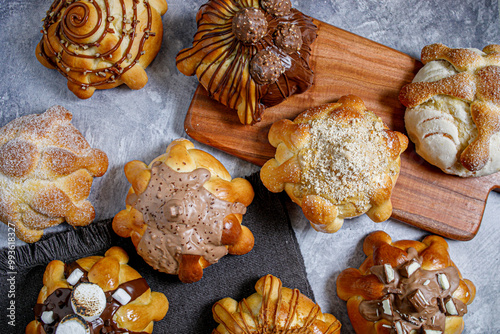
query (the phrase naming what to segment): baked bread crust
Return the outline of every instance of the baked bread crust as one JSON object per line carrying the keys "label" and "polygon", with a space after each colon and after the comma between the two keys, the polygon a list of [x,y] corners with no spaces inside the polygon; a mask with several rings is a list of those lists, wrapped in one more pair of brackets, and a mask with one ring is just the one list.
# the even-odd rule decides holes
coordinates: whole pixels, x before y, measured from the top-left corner
{"label": "baked bread crust", "polygon": [[412,83],[402,87],[399,98],[402,104],[406,106],[405,123],[410,139],[415,143],[417,152],[430,163],[437,166],[445,172],[463,177],[488,175],[500,171],[500,45],[488,45],[481,51],[476,49],[450,48],[442,44],[432,44],[423,48],[421,58],[425,65],[419,72]]}
{"label": "baked bread crust", "polygon": [[[76,261],[77,265],[87,272],[88,281],[98,285],[106,292],[115,290],[122,284],[143,278],[138,272],[127,264],[129,257],[123,249],[115,246],[109,249],[104,256],[89,256]],[[168,301],[164,294],[159,292],[153,292],[147,285],[147,289],[139,296],[125,305],[120,306],[112,318],[119,328],[126,329],[131,332],[152,333],[154,322],[163,319],[167,312],[169,307]],[[53,260],[47,266],[43,278],[43,286],[38,296],[37,304],[43,304],[49,296],[59,289],[73,289],[73,285],[69,284],[65,275],[66,264],[61,261]],[[34,320],[26,326],[26,334],[36,334],[45,333],[42,322]]]}
{"label": "baked bread crust", "polygon": [[215,303],[212,309],[214,318],[220,325],[211,333],[216,334],[258,333],[262,334],[266,333],[329,334],[340,333],[341,324],[332,314],[322,313],[320,307],[298,290],[282,287],[281,280],[271,275],[266,275],[258,280],[255,286],[256,293],[238,303],[237,301],[231,298],[225,298]]}
{"label": "baked bread crust", "polygon": [[54,1],[47,13],[42,30],[43,36],[36,49],[36,57],[45,67],[58,70],[68,81],[67,86],[78,98],[85,99],[91,97],[96,89],[109,89],[125,83],[130,89],[141,89],[147,83],[148,79],[145,69],[157,55],[162,42],[163,28],[161,17],[167,10],[166,0],[131,1],[119,0],[106,0],[102,2],[77,0],[68,2]]}
{"label": "baked bread crust", "polygon": [[108,167],[108,159],[105,153],[100,150],[91,148],[80,132],[71,124],[72,114],[62,106],[53,106],[41,115],[33,114],[17,118],[0,129],[0,221],[15,229],[18,238],[29,243],[37,241],[42,237],[44,229],[66,221],[73,226],[84,226],[90,224],[95,216],[94,208],[87,199],[90,193],[93,177],[103,176]]}
{"label": "baked bread crust", "polygon": [[[149,166],[139,161],[131,161],[125,165],[125,174],[132,186],[128,192],[126,209],[118,213],[113,219],[113,230],[122,237],[130,237],[142,257],[157,270],[171,274],[176,274],[182,282],[189,283],[196,282],[202,278],[203,270],[228,252],[235,255],[247,254],[254,246],[254,237],[250,230],[241,224],[243,215],[254,196],[253,188],[247,180],[240,178],[233,179],[223,165],[211,155],[195,148],[192,142],[184,139],[176,139],[167,148],[166,153],[153,160]],[[174,180],[184,177],[201,181],[194,187],[182,183],[171,186],[176,189],[167,195],[161,195],[162,199],[153,200],[153,204],[145,205],[141,210],[140,203],[156,197],[155,181],[170,177],[158,176],[161,171],[168,171],[175,174]],[[191,189],[184,198],[175,198],[185,188]],[[211,200],[210,207],[204,206],[204,197],[208,195]],[[170,229],[182,230],[187,231],[166,235]],[[203,206],[196,214],[190,213],[191,208]],[[214,221],[209,217],[221,215],[223,220]],[[217,207],[228,207],[230,211],[218,211]],[[159,214],[152,208],[156,205],[162,210]],[[179,237],[183,232],[190,238]],[[160,183],[157,190],[162,187],[168,188]],[[150,241],[152,246],[147,246]]]}
{"label": "baked bread crust", "polygon": [[[307,110],[292,121],[286,119],[275,122],[268,133],[269,141],[276,149],[275,158],[266,162],[260,172],[262,182],[271,192],[279,192],[285,190],[292,200],[300,206],[313,227],[319,231],[330,233],[336,232],[342,226],[344,218],[349,218],[366,213],[374,222],[380,222],[389,218],[392,212],[390,197],[398,176],[400,167],[400,154],[407,148],[408,140],[402,133],[389,130],[377,116],[367,110],[363,102],[357,97],[349,95],[340,98],[338,102],[324,105]],[[350,143],[348,148],[344,143]]]}
{"label": "baked bread crust", "polygon": [[196,17],[198,30],[194,37],[193,46],[180,51],[176,59],[178,70],[188,76],[195,75],[211,97],[228,107],[237,111],[241,124],[253,124],[260,121],[265,109],[278,104],[290,96],[304,92],[313,84],[314,75],[308,64],[311,52],[311,45],[317,37],[317,29],[311,18],[292,8],[289,0],[273,1],[249,0],[211,0],[200,7]]}
{"label": "baked bread crust", "polygon": [[[370,321],[364,318],[360,311],[360,306],[363,301],[379,300],[387,296],[386,286],[369,270],[376,265],[390,264],[394,268],[403,264],[410,259],[411,247],[418,252],[418,256],[422,259],[421,268],[430,271],[441,271],[452,266],[458,274],[459,280],[457,289],[451,295],[465,304],[469,304],[473,301],[476,292],[474,284],[467,279],[463,279],[457,267],[452,261],[448,252],[448,245],[443,238],[433,235],[425,237],[421,242],[409,240],[392,241],[391,237],[383,231],[375,231],[367,236],[363,244],[363,251],[367,257],[359,269],[349,268],[340,273],[337,279],[337,294],[343,300],[347,301],[347,308],[351,323],[357,333],[367,334],[372,333],[388,333],[394,331],[394,324],[386,319],[382,319],[378,321]],[[446,326],[443,334],[456,334],[461,333],[464,326],[463,318],[459,316],[448,316],[444,319]],[[436,303],[436,299],[432,299],[431,303]]]}

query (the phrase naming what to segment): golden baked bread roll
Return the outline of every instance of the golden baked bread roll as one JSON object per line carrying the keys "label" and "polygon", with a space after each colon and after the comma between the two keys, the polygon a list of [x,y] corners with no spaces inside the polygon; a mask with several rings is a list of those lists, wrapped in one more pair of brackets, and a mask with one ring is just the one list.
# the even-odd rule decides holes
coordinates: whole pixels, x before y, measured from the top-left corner
{"label": "golden baked bread roll", "polygon": [[477,49],[454,49],[441,44],[432,44],[423,48],[421,58],[425,65],[417,74],[412,83],[403,87],[398,98],[407,107],[405,115],[405,124],[409,137],[415,144],[417,153],[430,163],[438,167],[446,173],[464,177],[488,175],[500,171],[500,45],[489,45],[481,51]]}
{"label": "golden baked bread roll", "polygon": [[457,334],[462,332],[464,325],[462,315],[467,312],[467,305],[471,303],[475,296],[475,286],[470,280],[463,279],[458,269],[452,261],[448,252],[448,245],[444,239],[435,235],[428,236],[421,242],[409,240],[392,241],[391,237],[383,231],[376,231],[367,236],[363,244],[363,251],[367,257],[359,269],[349,268],[340,273],[337,279],[337,294],[343,300],[347,301],[347,309],[352,325],[358,334],[392,333],[403,334],[412,332],[425,333]]}
{"label": "golden baked bread roll", "polygon": [[210,0],[199,9],[196,18],[198,30],[194,37],[193,46],[180,51],[176,59],[179,71],[188,76],[196,75],[211,97],[228,107],[237,111],[241,123],[248,124],[259,122],[266,108],[279,104],[291,95],[305,92],[313,83],[314,75],[309,66],[309,60],[311,53],[311,45],[317,37],[317,29],[311,18],[292,8],[290,0]]}
{"label": "golden baked bread roll", "polygon": [[262,183],[272,192],[280,192],[285,190],[292,200],[301,207],[305,216],[317,231],[332,233],[341,228],[344,219],[360,215],[366,213],[374,222],[380,222],[389,218],[392,212],[392,206],[390,198],[400,170],[400,154],[407,148],[408,140],[402,133],[389,130],[379,117],[367,109],[361,99],[351,95],[340,97],[339,102],[324,105],[307,110],[296,117],[294,121],[286,119],[275,122],[268,133],[269,141],[276,149],[275,158],[266,162],[260,172]]}
{"label": "golden baked bread roll", "polygon": [[141,89],[147,83],[148,79],[145,69],[156,56],[161,46],[163,31],[161,17],[167,10],[166,0],[141,0],[137,1],[113,0],[96,1],[92,0],[62,1],[56,0],[49,9],[42,28],[43,37],[36,49],[36,57],[45,67],[58,70],[67,80],[68,88],[77,96],[82,99],[90,98],[96,89],[109,89],[125,83],[130,89]]}
{"label": "golden baked bread roll", "polygon": [[[55,333],[55,328],[59,333],[62,320],[72,322],[74,326],[88,328],[89,334],[112,333],[152,333],[154,322],[163,319],[167,312],[169,305],[168,301],[163,293],[152,292],[145,279],[135,270],[128,265],[129,258],[125,251],[119,247],[112,247],[102,256],[93,256],[82,258],[72,263],[66,264],[56,259],[48,264],[43,277],[43,287],[40,292],[34,310],[36,319],[29,323],[26,329],[26,334],[32,334]],[[99,299],[100,295],[104,295],[104,299]],[[87,321],[91,315],[94,319]]]}
{"label": "golden baked bread roll", "polygon": [[108,159],[105,153],[100,150],[91,148],[80,132],[71,124],[72,114],[62,106],[53,106],[41,115],[33,114],[17,118],[0,129],[0,221],[15,229],[17,237],[26,242],[36,242],[42,237],[44,229],[66,221],[73,226],[84,226],[90,224],[95,216],[94,208],[87,199],[90,193],[93,177],[103,176],[108,167]]}
{"label": "golden baked bread roll", "polygon": [[332,314],[322,313],[320,307],[298,290],[283,287],[280,279],[270,275],[266,275],[258,280],[255,286],[256,293],[239,302],[231,298],[225,298],[217,302],[212,309],[214,319],[220,324],[211,334],[235,334],[244,333],[248,334],[281,333],[302,333],[329,334],[340,333],[341,324]]}
{"label": "golden baked bread roll", "polygon": [[187,283],[196,282],[203,277],[203,269],[216,262],[227,253],[238,255],[247,254],[254,246],[254,237],[250,230],[241,224],[243,215],[254,196],[253,188],[247,180],[240,178],[232,179],[223,165],[210,154],[194,148],[193,142],[183,139],[176,139],[167,148],[166,153],[153,160],[149,166],[139,161],[131,161],[125,165],[125,174],[131,185],[126,201],[126,209],[118,213],[113,219],[113,230],[122,237],[130,237],[140,256],[155,269],[165,273],[178,275],[181,281]]}

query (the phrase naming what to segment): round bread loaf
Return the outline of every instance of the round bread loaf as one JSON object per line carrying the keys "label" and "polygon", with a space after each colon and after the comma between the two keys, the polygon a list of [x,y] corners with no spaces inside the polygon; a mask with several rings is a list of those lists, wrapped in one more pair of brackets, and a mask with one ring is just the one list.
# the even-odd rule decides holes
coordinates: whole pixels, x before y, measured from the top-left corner
{"label": "round bread loaf", "polygon": [[[26,334],[55,333],[75,333],[78,327],[83,326],[90,334],[113,333],[135,333],[140,334],[153,332],[154,321],[159,321],[164,318],[169,307],[168,301],[164,294],[159,292],[153,292],[144,278],[134,269],[128,265],[129,257],[121,247],[112,247],[102,256],[91,256],[79,259],[74,262],[66,264],[58,260],[51,261],[47,266],[43,278],[43,286],[38,296],[37,303],[34,308],[35,318],[26,328]],[[59,331],[59,325],[63,322],[67,322],[71,331]],[[83,314],[95,313],[93,319],[85,320]],[[103,298],[95,298],[101,294]]]}
{"label": "round bread loaf", "polygon": [[317,231],[333,233],[340,229],[345,218],[355,217],[365,213],[375,222],[380,222],[389,218],[392,213],[391,195],[400,171],[400,154],[407,148],[408,140],[402,133],[389,130],[380,118],[366,108],[362,100],[354,95],[342,96],[337,103],[332,103],[309,109],[297,116],[294,121],[286,119],[275,122],[268,133],[269,141],[276,149],[275,157],[265,163],[259,174],[264,185],[272,192],[279,192],[285,190],[292,200],[301,206],[305,216]]}
{"label": "round bread loaf", "polygon": [[240,178],[233,179],[223,165],[211,155],[195,148],[189,140],[179,139],[172,142],[167,148],[166,153],[153,160],[149,166],[139,161],[131,161],[125,165],[125,174],[131,185],[126,201],[126,209],[118,213],[113,219],[113,230],[122,237],[130,237],[140,256],[155,269],[170,274],[178,275],[180,280],[185,283],[191,283],[200,280],[203,275],[203,269],[216,262],[228,253],[236,255],[247,254],[254,246],[254,237],[250,230],[241,224],[243,215],[254,196],[253,188],[247,180]]}
{"label": "round bread loaf", "polygon": [[363,252],[367,257],[359,268],[347,268],[338,275],[336,283],[338,296],[347,302],[347,309],[351,323],[357,334],[374,333],[429,333],[460,334],[464,327],[463,315],[467,312],[467,306],[474,300],[476,291],[473,282],[463,279],[461,273],[451,259],[448,250],[448,244],[443,238],[433,235],[425,237],[422,242],[410,240],[393,241],[389,235],[382,231],[375,231],[367,236],[363,244]]}
{"label": "round bread loaf", "polygon": [[220,325],[211,333],[216,334],[234,334],[245,333],[249,334],[272,333],[293,333],[336,334],[340,333],[341,324],[332,314],[322,313],[320,307],[298,290],[283,287],[280,279],[271,275],[266,275],[258,280],[255,286],[255,293],[239,302],[229,297],[218,301],[212,308],[214,318]]}
{"label": "round bread loaf", "polygon": [[417,153],[430,163],[438,167],[446,173],[464,177],[488,175],[500,171],[500,46],[492,45],[485,47],[483,51],[476,49],[453,49],[440,44],[434,44],[425,47],[422,51],[422,61],[425,65],[417,74],[412,83],[402,88],[399,99],[407,108],[405,114],[405,125],[410,139],[414,142]]}
{"label": "round bread loaf", "polygon": [[108,170],[108,156],[100,150],[92,148],[78,130],[71,124],[72,114],[62,106],[53,106],[44,113],[22,116],[0,128],[0,221],[14,229],[18,238],[26,242],[35,242],[41,238],[46,228],[57,225],[65,221],[74,226],[84,226],[90,224],[95,216],[94,206],[87,200],[90,193],[93,178],[102,176]]}
{"label": "round bread loaf", "polygon": [[109,89],[125,83],[130,89],[141,89],[147,83],[148,79],[145,69],[158,54],[162,41],[163,29],[161,17],[167,10],[166,0],[141,0],[127,1],[123,0],[83,1],[62,1],[56,0],[47,12],[42,29],[43,36],[36,49],[36,57],[45,67],[58,70],[67,80],[68,88],[77,96],[82,99],[90,98],[96,89]]}

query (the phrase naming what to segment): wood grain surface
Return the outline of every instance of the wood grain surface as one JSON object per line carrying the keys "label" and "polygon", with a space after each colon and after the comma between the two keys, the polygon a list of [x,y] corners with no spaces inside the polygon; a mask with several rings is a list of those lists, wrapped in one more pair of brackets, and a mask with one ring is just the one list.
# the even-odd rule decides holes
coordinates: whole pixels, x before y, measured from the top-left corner
{"label": "wood grain surface", "polygon": [[[185,129],[188,135],[194,139],[260,166],[274,156],[275,149],[268,142],[267,135],[272,122],[284,118],[293,119],[301,112],[311,107],[338,100],[342,95],[353,94],[362,98],[366,106],[382,118],[391,129],[406,133],[404,126],[404,108],[398,100],[399,91],[403,85],[410,82],[422,66],[420,62],[403,53],[320,21],[315,20],[318,30],[318,37],[312,47],[311,67],[315,73],[315,83],[309,90],[265,111],[262,121],[252,126],[240,124],[236,112],[227,108],[209,97],[206,91],[201,85],[197,88],[185,120]],[[492,189],[500,188],[500,173],[478,178],[462,178],[445,174],[419,157],[411,143],[402,156],[401,173],[392,194],[393,212],[392,217],[414,226],[445,237],[460,240],[470,240],[475,236],[480,226],[488,194]]]}

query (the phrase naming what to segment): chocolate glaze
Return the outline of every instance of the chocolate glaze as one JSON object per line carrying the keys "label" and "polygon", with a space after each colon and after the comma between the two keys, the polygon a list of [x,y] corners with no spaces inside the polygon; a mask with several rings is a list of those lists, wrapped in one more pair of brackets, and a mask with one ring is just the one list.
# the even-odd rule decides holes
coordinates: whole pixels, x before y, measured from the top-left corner
{"label": "chocolate glaze", "polygon": [[[196,57],[198,53],[209,54],[214,52],[218,49],[224,50],[213,62],[212,66],[217,66],[206,88],[210,96],[232,109],[237,109],[239,101],[237,97],[245,86],[247,96],[245,110],[252,115],[253,123],[259,122],[265,109],[278,104],[294,94],[302,93],[312,86],[314,78],[313,72],[309,66],[309,60],[311,53],[311,45],[317,37],[317,27],[313,24],[312,19],[295,9],[282,10],[283,16],[275,16],[269,8],[264,15],[268,23],[266,35],[253,44],[246,44],[239,41],[234,35],[231,25],[200,23],[205,15],[216,15],[227,19],[229,23],[239,12],[245,8],[243,1],[233,1],[222,6],[219,1],[211,0],[200,7],[197,24],[199,29],[193,47],[182,50],[178,55],[176,61],[179,68],[182,62],[189,62],[191,57]],[[295,26],[300,30],[301,40],[301,46],[296,52],[288,53],[283,49],[276,53],[285,67],[285,71],[275,82],[268,84],[260,84],[250,75],[246,76],[242,75],[249,70],[249,63],[258,52],[269,47],[280,48],[274,42],[275,33],[279,24],[287,24]],[[204,60],[202,60],[197,63],[191,75],[196,73],[200,82],[206,74],[210,66],[203,71],[198,71]],[[229,59],[233,59],[227,69],[217,64],[222,64]],[[255,95],[255,101],[250,101],[250,95]],[[251,80],[255,85],[254,91],[251,90]],[[249,81],[242,83],[244,77]],[[286,1],[279,6],[286,6]],[[220,93],[227,90],[227,94]],[[197,51],[191,54],[194,48]],[[216,77],[221,79],[216,81]]]}
{"label": "chocolate glaze", "polygon": [[144,220],[148,227],[137,246],[137,252],[150,265],[157,270],[171,274],[177,274],[179,267],[178,261],[183,254],[201,256],[208,262],[212,264],[228,253],[226,246],[221,243],[224,226],[223,219],[230,214],[242,214],[246,213],[246,207],[241,203],[233,203],[219,199],[202,186],[210,177],[210,171],[200,168],[188,173],[177,172],[158,160],[151,166],[151,178],[146,190],[138,196],[134,194],[129,195],[126,204],[132,206],[142,213]]}
{"label": "chocolate glaze", "polygon": [[[122,32],[117,43],[112,47],[101,54],[87,55],[82,53],[90,47],[98,47],[107,34],[116,32],[110,26],[115,18],[110,15],[110,7],[109,0],[104,0],[105,13],[95,0],[89,0],[90,4],[77,0],[55,0],[48,11],[42,29],[43,36],[40,44],[42,57],[72,83],[79,85],[83,90],[91,86],[97,87],[115,83],[121,75],[133,67],[144,53],[144,45],[149,36],[155,36],[155,32],[151,32],[152,13],[148,1],[143,2],[148,14],[148,21],[135,56],[130,53],[135,40],[138,23],[137,16],[137,5],[140,0],[134,0],[132,8],[133,16],[131,20],[126,19],[127,8],[124,0],[120,0],[122,20],[121,27]],[[105,69],[90,69],[71,66],[62,59],[63,54],[67,54],[73,57],[108,60],[119,47],[126,50],[120,59]],[[79,29],[88,22],[91,3],[99,16],[96,25],[87,33],[81,35],[74,29]],[[49,28],[56,23],[56,32],[57,40],[61,42],[62,51],[57,52],[55,46],[51,45],[48,35]],[[88,77],[88,82],[81,82],[73,76],[75,72],[94,75]],[[80,41],[90,37],[102,30],[102,33],[96,37],[94,42],[84,43]],[[128,36],[128,45],[123,45],[125,36]],[[127,22],[130,22],[131,29],[126,29]]]}
{"label": "chocolate glaze", "polygon": [[[131,303],[149,289],[149,286],[144,278],[141,278],[123,283],[116,289],[105,292],[107,302],[104,310],[100,317],[93,321],[88,323],[92,334],[96,334],[113,333],[118,334],[122,333],[139,334],[146,334],[146,332],[134,332],[123,328],[119,328],[117,323],[112,319],[115,314],[122,305],[113,298],[112,294],[120,288],[126,291],[131,297]],[[36,304],[34,308],[35,319],[40,322],[45,333],[50,334],[55,333],[58,324],[67,314],[74,314],[71,304],[71,298],[72,288],[59,288],[46,298],[43,304]],[[82,282],[88,282],[88,272],[84,270],[76,261],[65,265],[65,269],[64,274],[66,278],[77,268],[81,270],[84,274],[80,280]],[[46,324],[41,321],[42,312],[53,311],[55,320],[53,324]]]}
{"label": "chocolate glaze", "polygon": [[[386,319],[393,324],[391,333],[396,333],[395,324],[399,323],[404,333],[408,333],[412,330],[426,329],[445,330],[446,310],[444,304],[450,297],[457,307],[459,317],[467,312],[466,304],[451,296],[458,287],[460,279],[457,269],[451,266],[440,270],[427,270],[420,268],[407,278],[403,276],[405,266],[412,261],[417,261],[421,266],[422,260],[414,248],[408,248],[408,261],[394,268],[394,280],[388,283],[383,265],[376,265],[370,268],[370,272],[378,278],[385,286],[385,296],[379,300],[368,300],[361,302],[359,309],[360,313],[366,320],[374,322],[382,319]],[[438,274],[445,274],[450,285],[447,289],[443,289],[438,280]],[[391,310],[388,315],[384,310],[384,299],[388,300]]]}

